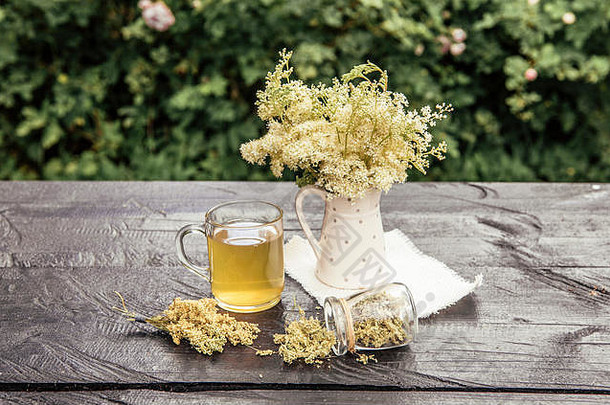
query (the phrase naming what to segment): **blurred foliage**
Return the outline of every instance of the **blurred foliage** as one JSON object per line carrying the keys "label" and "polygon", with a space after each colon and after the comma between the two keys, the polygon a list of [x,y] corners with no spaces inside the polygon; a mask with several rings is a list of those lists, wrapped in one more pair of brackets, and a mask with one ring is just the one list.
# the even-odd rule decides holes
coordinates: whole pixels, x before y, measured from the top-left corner
{"label": "blurred foliage", "polygon": [[[0,179],[271,179],[267,169],[250,166],[239,157],[238,148],[242,142],[261,135],[264,127],[253,112],[256,90],[261,89],[266,72],[274,67],[280,48],[294,49],[297,72],[306,81],[326,81],[369,59],[389,71],[391,90],[406,93],[414,107],[448,100],[457,108],[452,119],[435,130],[450,146],[449,158],[435,166],[427,178],[441,180],[496,180],[607,181],[610,177],[610,45],[609,38],[610,3],[606,0],[412,0],[286,0],[167,0],[177,23],[162,34],[146,26],[136,3],[116,0],[6,0],[0,3]],[[458,27],[466,32],[465,49],[444,49],[438,37],[451,39]],[[525,70],[535,68],[538,78],[527,80]],[[570,12],[577,18],[572,22],[564,17]]]}

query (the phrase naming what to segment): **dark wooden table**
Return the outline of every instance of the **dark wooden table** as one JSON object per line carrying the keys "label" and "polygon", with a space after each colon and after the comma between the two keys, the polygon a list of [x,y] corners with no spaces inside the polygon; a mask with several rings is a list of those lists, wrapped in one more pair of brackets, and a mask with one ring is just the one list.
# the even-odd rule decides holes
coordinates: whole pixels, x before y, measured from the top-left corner
{"label": "dark wooden table", "polygon": [[[483,272],[485,284],[451,308],[422,321],[418,341],[406,348],[377,354],[379,364],[360,365],[352,356],[336,357],[319,368],[301,364],[286,366],[277,356],[261,358],[247,347],[228,347],[222,355],[202,356],[186,345],[175,346],[168,337],[150,327],[127,322],[110,308],[118,302],[113,290],[121,291],[133,309],[149,315],[163,310],[174,297],[193,298],[210,295],[209,284],[181,268],[174,253],[174,235],[183,224],[200,221],[205,210],[222,201],[234,199],[266,199],[284,207],[286,237],[301,233],[292,207],[297,187],[287,183],[179,182],[0,182],[0,403],[128,404],[301,402],[380,403],[471,403],[546,402],[610,403],[610,185],[574,184],[512,184],[416,183],[398,186],[382,198],[383,227],[403,229],[424,252],[441,260],[469,279]],[[262,330],[257,346],[272,347],[272,334],[283,330],[284,321],[296,318],[293,298],[311,314],[319,313],[314,300],[289,278],[280,304],[269,311],[236,317],[259,323]],[[311,219],[321,221],[321,205],[310,205]],[[204,258],[204,246],[191,243],[190,248]]]}

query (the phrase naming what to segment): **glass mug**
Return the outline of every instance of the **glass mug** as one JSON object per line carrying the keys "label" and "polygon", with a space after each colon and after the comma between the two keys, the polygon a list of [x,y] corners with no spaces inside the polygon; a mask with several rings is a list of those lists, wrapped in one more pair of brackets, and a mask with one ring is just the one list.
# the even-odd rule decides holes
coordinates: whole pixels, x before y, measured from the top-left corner
{"label": "glass mug", "polygon": [[[284,285],[283,229],[282,223],[283,215],[281,208],[274,204],[262,201],[231,201],[213,207],[205,214],[204,223],[187,225],[180,229],[175,240],[179,261],[189,270],[210,281],[212,293],[221,308],[235,312],[258,312],[272,307],[279,302]],[[189,233],[199,233],[207,237],[209,268],[194,264],[186,255],[183,240]]]}

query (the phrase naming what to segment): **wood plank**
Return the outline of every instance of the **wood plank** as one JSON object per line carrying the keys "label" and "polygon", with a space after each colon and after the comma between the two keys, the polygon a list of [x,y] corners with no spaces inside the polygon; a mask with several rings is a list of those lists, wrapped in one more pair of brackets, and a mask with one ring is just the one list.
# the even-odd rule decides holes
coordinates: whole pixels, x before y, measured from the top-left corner
{"label": "wood plank", "polygon": [[[248,348],[228,348],[224,354],[207,358],[184,346],[174,346],[165,336],[123,321],[109,309],[116,301],[112,290],[120,290],[136,310],[149,315],[160,310],[175,297],[192,298],[210,294],[206,283],[180,268],[174,256],[173,236],[181,225],[200,220],[204,211],[222,200],[260,198],[278,202],[285,210],[285,224],[288,237],[299,232],[292,205],[296,186],[282,183],[114,183],[0,183],[0,326],[0,382],[17,384],[55,382],[103,383],[202,382],[240,382],[254,384],[312,384],[413,389],[560,388],[610,390],[610,296],[600,288],[610,286],[609,222],[610,204],[607,184],[595,190],[590,184],[506,184],[416,183],[399,186],[383,197],[382,208],[385,229],[397,227],[408,233],[423,251],[437,257],[468,278],[483,272],[486,285],[453,307],[423,322],[418,341],[408,348],[379,354],[379,364],[362,366],[349,356],[333,360],[319,369],[302,365],[284,366],[278,358],[259,358]],[[296,316],[293,299],[313,315],[317,310],[314,302],[293,280],[288,280],[281,305],[264,313],[238,317],[259,322],[264,332],[256,343],[260,347],[272,347],[271,335],[281,331],[284,322]],[[320,207],[313,202],[309,210],[312,222],[321,222]],[[204,256],[203,244],[190,244],[196,254]]]}
{"label": "wood plank", "polygon": [[152,405],[158,404],[162,405],[217,404],[256,404],[279,403],[319,404],[324,403],[347,404],[397,403],[406,403],[416,405],[447,403],[456,405],[467,404],[557,404],[607,404],[610,398],[606,395],[524,393],[499,393],[443,392],[384,392],[358,391],[270,390],[204,391],[198,392],[169,392],[145,390],[119,390],[121,391],[39,392],[0,392],[0,401],[15,405],[38,404],[63,404],[67,405],[108,404],[137,405],[141,404]]}

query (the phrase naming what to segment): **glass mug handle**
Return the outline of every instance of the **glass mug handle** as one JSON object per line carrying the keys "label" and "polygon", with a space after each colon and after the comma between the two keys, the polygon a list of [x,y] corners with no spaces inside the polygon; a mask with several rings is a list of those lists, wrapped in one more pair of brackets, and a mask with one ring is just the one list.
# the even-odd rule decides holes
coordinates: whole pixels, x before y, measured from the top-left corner
{"label": "glass mug handle", "polygon": [[210,281],[208,274],[210,268],[197,265],[190,261],[186,254],[183,242],[183,238],[187,235],[193,233],[199,233],[207,238],[207,232],[202,226],[194,224],[190,224],[181,228],[176,235],[175,241],[178,258],[181,264],[194,273],[209,281]]}

